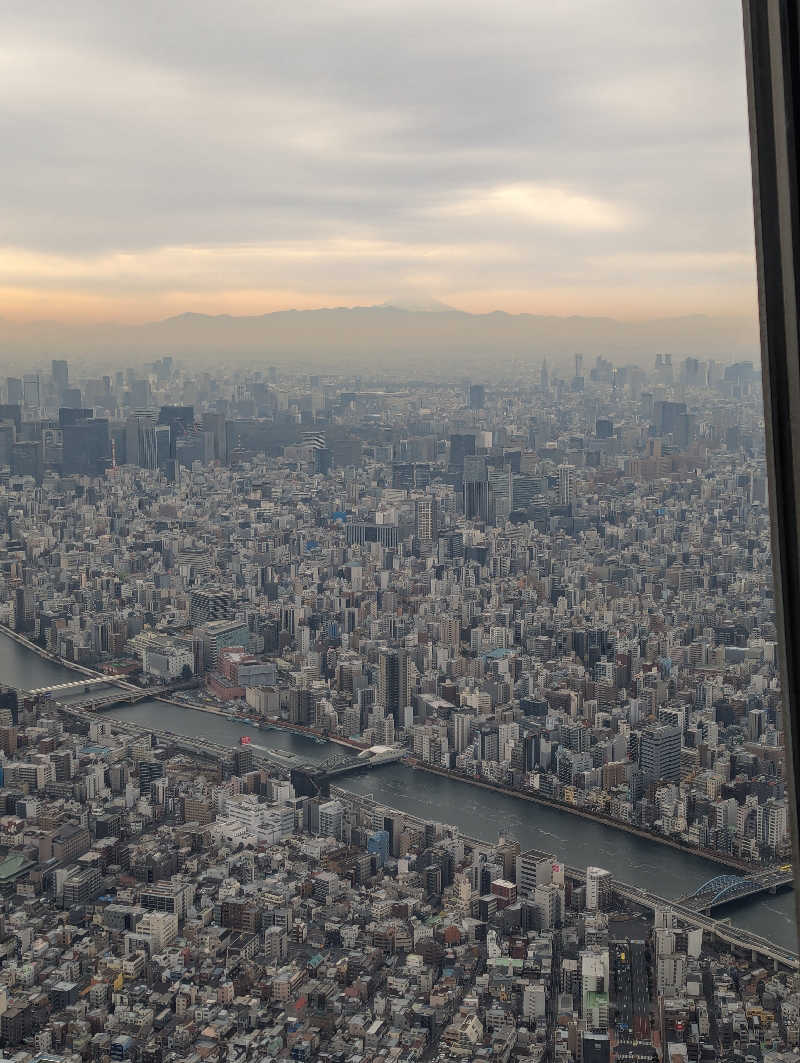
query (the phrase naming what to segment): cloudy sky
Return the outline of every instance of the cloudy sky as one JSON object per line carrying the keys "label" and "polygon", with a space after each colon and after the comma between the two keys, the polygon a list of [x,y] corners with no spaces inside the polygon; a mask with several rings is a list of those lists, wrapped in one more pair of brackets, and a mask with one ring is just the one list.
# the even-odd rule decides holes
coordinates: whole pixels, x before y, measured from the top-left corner
{"label": "cloudy sky", "polygon": [[731,0],[378,0],[99,2],[5,4],[0,19],[0,316],[18,320],[144,321],[186,311],[256,313],[283,308],[440,300],[464,310],[610,315],[628,319],[695,313],[753,316],[755,306],[751,201],[740,6]]}

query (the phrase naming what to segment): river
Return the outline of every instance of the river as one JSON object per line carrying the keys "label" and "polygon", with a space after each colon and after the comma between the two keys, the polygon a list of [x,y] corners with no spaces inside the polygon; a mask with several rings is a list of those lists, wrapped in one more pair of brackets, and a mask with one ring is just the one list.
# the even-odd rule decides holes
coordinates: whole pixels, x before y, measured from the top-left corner
{"label": "river", "polygon": [[[502,830],[514,836],[524,848],[548,849],[569,865],[595,864],[607,868],[619,879],[666,897],[678,897],[725,869],[710,861],[561,811],[396,764],[365,774],[346,777],[341,784],[355,793],[372,795],[377,801],[427,819],[455,825],[466,834],[493,842]],[[331,744],[319,744],[309,738],[278,730],[265,732],[210,714],[152,699],[110,710],[107,715],[190,736],[201,735],[225,745],[238,746],[241,734],[250,734],[257,744],[293,752],[306,761],[321,761],[342,748]],[[789,890],[778,895],[756,898],[725,909],[723,914],[738,926],[785,945],[791,939],[792,947],[797,947],[793,894]],[[25,690],[80,678],[65,667],[43,659],[6,636],[0,634],[0,683]]]}

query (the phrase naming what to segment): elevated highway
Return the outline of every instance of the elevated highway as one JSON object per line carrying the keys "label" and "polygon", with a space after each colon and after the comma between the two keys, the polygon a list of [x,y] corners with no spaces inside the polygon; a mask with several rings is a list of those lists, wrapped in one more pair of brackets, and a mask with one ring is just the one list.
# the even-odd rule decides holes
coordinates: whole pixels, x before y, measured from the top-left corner
{"label": "elevated highway", "polygon": [[[756,934],[688,906],[680,899],[670,899],[613,878],[611,884],[613,896],[653,913],[657,910],[673,912],[681,925],[690,928],[700,928],[711,939],[729,948],[733,954],[749,955],[753,962],[768,962],[776,968],[783,967],[795,972],[800,972],[800,956],[794,949],[780,945]],[[352,793],[340,787],[335,787],[335,796],[345,803],[368,810],[378,807],[384,808],[419,826],[424,826],[424,819],[399,809],[391,808],[369,796]],[[586,869],[564,865],[565,877],[584,885],[586,880]],[[474,850],[492,852],[495,846],[481,839],[465,837],[468,846]],[[543,859],[551,858],[553,853],[535,849],[531,851]]]}

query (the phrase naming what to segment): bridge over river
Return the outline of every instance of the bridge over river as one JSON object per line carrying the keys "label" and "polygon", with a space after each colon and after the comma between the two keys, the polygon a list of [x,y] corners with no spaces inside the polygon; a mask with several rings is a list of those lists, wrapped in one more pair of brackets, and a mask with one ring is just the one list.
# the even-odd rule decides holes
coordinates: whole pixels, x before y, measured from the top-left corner
{"label": "bridge over river", "polygon": [[785,865],[761,870],[749,875],[723,874],[716,875],[680,899],[679,903],[686,908],[699,912],[709,912],[734,902],[763,893],[775,894],[780,889],[792,886],[794,879],[791,867]]}

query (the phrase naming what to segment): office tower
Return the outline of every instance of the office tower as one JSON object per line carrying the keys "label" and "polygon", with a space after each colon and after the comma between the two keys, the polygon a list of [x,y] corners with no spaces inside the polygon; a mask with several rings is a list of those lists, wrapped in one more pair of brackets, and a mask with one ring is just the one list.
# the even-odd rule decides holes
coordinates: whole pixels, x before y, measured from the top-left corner
{"label": "office tower", "polygon": [[209,432],[213,435],[214,445],[214,459],[221,462],[225,462],[227,458],[226,441],[225,414],[213,412],[204,412],[202,419],[202,427],[205,432]]}
{"label": "office tower", "polygon": [[415,501],[415,527],[416,537],[422,542],[431,543],[436,539],[438,532],[438,507],[437,500],[431,497]]}
{"label": "office tower", "polygon": [[12,723],[15,728],[18,723],[18,716],[19,702],[17,689],[0,686],[0,710],[10,713]]}
{"label": "office tower", "polygon": [[129,406],[135,409],[143,409],[148,407],[150,403],[150,385],[148,380],[139,380],[134,377],[128,380],[129,392]]}
{"label": "office tower", "polygon": [[147,412],[138,412],[129,416],[126,423],[126,463],[144,468],[153,469],[157,468],[155,429],[155,423],[153,415]]}
{"label": "office tower", "polygon": [[21,406],[17,403],[9,403],[5,404],[0,404],[0,421],[8,421],[13,422],[17,435],[19,435],[21,430]]}
{"label": "office tower", "polygon": [[450,459],[449,463],[451,468],[457,470],[463,470],[465,457],[475,454],[476,446],[476,442],[474,434],[454,434],[450,436]]}
{"label": "office tower", "polygon": [[464,558],[464,539],[462,531],[451,531],[439,536],[438,543],[438,558],[440,562]]}
{"label": "office tower", "polygon": [[406,727],[410,722],[407,718],[410,705],[408,674],[408,652],[404,649],[385,649],[380,652],[379,665],[379,703],[386,714],[394,718],[396,728]]}
{"label": "office tower", "polygon": [[488,476],[490,490],[489,511],[489,518],[495,525],[503,525],[508,518],[512,509],[513,483],[511,465],[502,468],[490,470]]}
{"label": "office tower", "polygon": [[158,424],[169,426],[172,451],[170,456],[175,456],[174,449],[176,440],[182,437],[191,430],[194,424],[194,408],[190,405],[183,406],[171,405],[161,406],[158,418]]}
{"label": "office tower", "polygon": [[51,364],[51,368],[53,384],[57,394],[61,395],[68,386],[69,380],[69,375],[68,364],[66,360],[57,360],[53,359]]}
{"label": "office tower", "polygon": [[467,519],[485,523],[489,522],[489,483],[487,478],[483,480],[464,480],[464,512]]}
{"label": "office tower", "polygon": [[309,451],[314,473],[324,475],[330,471],[332,460],[331,451],[327,448],[325,435],[318,431],[304,432],[302,444]]}
{"label": "office tower", "polygon": [[598,439],[608,439],[613,437],[613,423],[610,419],[604,418],[596,418],[596,429],[595,434]]}
{"label": "office tower", "polygon": [[63,406],[67,408],[80,408],[82,404],[82,396],[80,388],[72,387],[65,387],[60,394],[60,400]]}
{"label": "office tower", "polygon": [[35,602],[33,588],[28,586],[21,585],[14,588],[13,606],[14,624],[14,630],[18,632],[25,632],[33,629],[35,616]]}
{"label": "office tower", "polygon": [[696,426],[696,421],[693,415],[686,413],[679,413],[676,418],[676,422],[673,436],[676,444],[683,448],[688,448],[694,437]]}
{"label": "office tower", "polygon": [[13,460],[13,453],[16,435],[15,425],[10,421],[4,420],[0,420],[0,468],[6,467],[11,468]]}
{"label": "office tower", "polygon": [[200,670],[215,668],[219,657],[220,651],[226,647],[234,646],[246,649],[249,643],[250,633],[246,623],[236,620],[214,620],[206,623],[195,630],[195,637],[202,648],[201,653]]}
{"label": "office tower", "polygon": [[[611,1055],[610,1039],[608,1033],[588,1032],[584,1031],[581,1035],[581,1063],[609,1063]],[[639,1058],[644,1059],[644,1054]]]}
{"label": "office tower", "polygon": [[685,402],[656,401],[653,409],[656,432],[661,435],[670,435],[678,433],[679,418],[687,413]]}
{"label": "office tower", "polygon": [[559,499],[562,506],[570,505],[574,497],[574,484],[575,466],[568,464],[562,464],[558,466],[559,486]]}
{"label": "office tower", "polygon": [[543,390],[547,390],[549,387],[549,373],[546,359],[544,359],[540,371],[540,384]]}
{"label": "office tower", "polygon": [[608,905],[611,899],[611,875],[609,871],[598,867],[588,866],[586,873],[586,908],[590,911],[604,910]]}
{"label": "office tower", "polygon": [[647,728],[641,732],[639,746],[639,765],[647,782],[657,782],[662,781],[680,783],[681,730],[677,726],[659,725]]}
{"label": "office tower", "polygon": [[485,457],[465,456],[463,466],[464,514],[469,519],[488,523],[489,517],[489,483]]}
{"label": "office tower", "polygon": [[156,761],[144,762],[139,764],[139,771],[140,793],[143,796],[149,796],[152,782],[164,776],[164,762]]}
{"label": "office tower", "polygon": [[215,460],[215,444],[214,435],[210,432],[204,431],[200,428],[193,426],[182,436],[174,440],[175,458],[178,464],[187,468],[191,468],[194,462],[198,462],[205,466]]}
{"label": "office tower", "polygon": [[63,450],[62,463],[62,470],[65,475],[78,474],[93,476],[103,476],[111,463],[111,451],[108,419],[91,418],[78,423],[64,425],[62,429]]}
{"label": "office tower", "polygon": [[210,620],[224,620],[231,619],[234,615],[230,593],[221,590],[210,588],[198,588],[191,591],[190,602],[190,620],[193,625],[203,624]]}
{"label": "office tower", "polygon": [[156,457],[156,467],[162,471],[166,471],[167,464],[172,456],[172,430],[169,424],[157,424],[154,429]]}
{"label": "office tower", "polygon": [[22,440],[14,444],[12,454],[12,472],[19,476],[31,476],[37,483],[41,483],[43,472],[43,456],[42,443],[38,441]]}
{"label": "office tower", "polygon": [[485,390],[482,385],[474,384],[469,386],[469,403],[470,409],[475,410],[482,409],[485,405]]}
{"label": "office tower", "polygon": [[23,378],[23,402],[27,407],[34,408],[38,408],[40,404],[40,383],[38,374],[25,374]]}
{"label": "office tower", "polygon": [[521,898],[533,897],[536,887],[549,884],[553,881],[553,867],[557,863],[554,855],[543,856],[539,851],[534,850],[521,853],[516,857],[516,879],[518,894]]}
{"label": "office tower", "polygon": [[11,377],[7,378],[6,392],[7,402],[10,404],[21,404],[23,401],[23,386],[21,378]]}
{"label": "office tower", "polygon": [[238,776],[242,776],[253,770],[255,765],[254,754],[251,746],[249,744],[239,748],[234,751],[234,775]]}
{"label": "office tower", "polygon": [[608,1029],[609,1009],[609,956],[608,949],[597,947],[581,951],[579,955],[581,980],[581,1015],[589,1031],[602,1032]]}
{"label": "office tower", "polygon": [[319,835],[328,836],[341,840],[342,836],[344,820],[344,807],[339,801],[333,800],[319,804]]}
{"label": "office tower", "polygon": [[87,408],[75,407],[59,407],[59,425],[62,431],[64,427],[76,425],[88,421],[92,416],[92,410]]}

